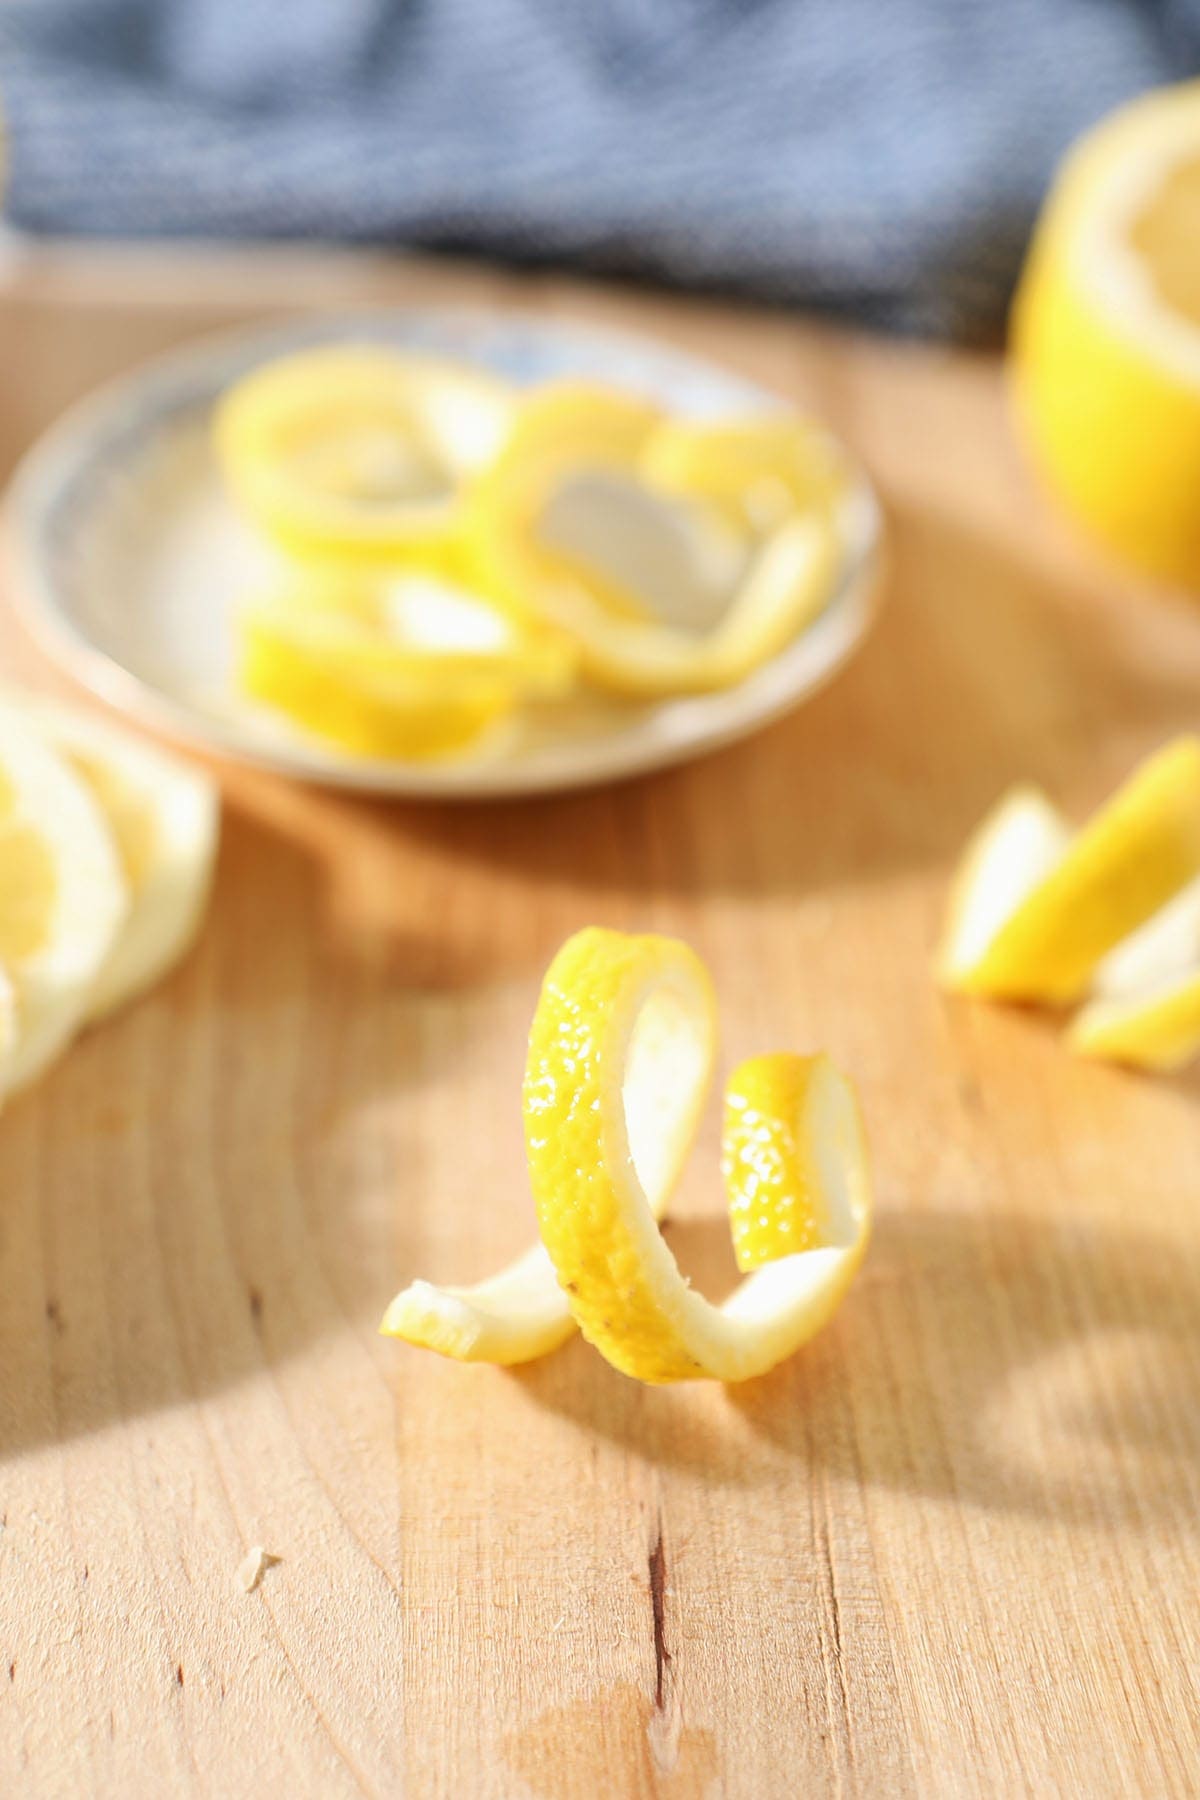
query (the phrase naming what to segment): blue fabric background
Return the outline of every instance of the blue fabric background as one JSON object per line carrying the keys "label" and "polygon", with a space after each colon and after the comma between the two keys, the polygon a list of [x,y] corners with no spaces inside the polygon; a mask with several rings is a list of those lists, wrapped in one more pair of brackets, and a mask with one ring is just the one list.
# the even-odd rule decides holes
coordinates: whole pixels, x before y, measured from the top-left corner
{"label": "blue fabric background", "polygon": [[9,215],[26,229],[91,233],[291,236],[463,247],[741,290],[841,311],[894,328],[971,335],[998,325],[1035,206],[1061,149],[1104,110],[1146,86],[1200,71],[1199,0],[0,0],[0,104],[9,128]]}

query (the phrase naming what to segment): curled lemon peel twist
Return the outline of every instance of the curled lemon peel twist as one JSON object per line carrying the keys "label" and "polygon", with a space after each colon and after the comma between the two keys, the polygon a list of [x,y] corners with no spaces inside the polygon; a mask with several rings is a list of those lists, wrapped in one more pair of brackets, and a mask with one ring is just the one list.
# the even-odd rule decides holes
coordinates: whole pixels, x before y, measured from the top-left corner
{"label": "curled lemon peel twist", "polygon": [[[519,703],[561,700],[575,685],[576,655],[568,640],[549,631],[523,627],[498,614],[483,595],[439,584],[419,571],[403,570],[388,578],[375,574],[308,576],[244,603],[238,614],[238,680],[243,692],[289,718],[295,725],[352,753],[377,757],[442,758],[477,749],[484,734],[507,718]],[[459,612],[478,616],[475,639],[433,641],[406,633],[388,620],[387,592],[406,588],[427,588],[436,606],[440,591]]]}
{"label": "curled lemon peel twist", "polygon": [[383,1319],[382,1331],[461,1360],[518,1363],[548,1353],[577,1327],[618,1370],[651,1383],[707,1377],[736,1382],[764,1372],[794,1352],[827,1321],[846,1291],[867,1249],[872,1207],[866,1147],[853,1088],[824,1055],[756,1057],[736,1070],[728,1087],[724,1164],[735,1241],[742,1264],[759,1266],[718,1306],[691,1289],[657,1228],[693,1141],[711,1075],[716,1036],[714,998],[706,969],[692,951],[676,940],[590,928],[569,939],[548,970],[531,1031],[523,1097],[527,1158],[542,1242],[497,1275],[475,1286],[445,1288],[418,1281],[398,1295]]}
{"label": "curled lemon peel twist", "polygon": [[[509,440],[466,497],[467,535],[477,566],[518,615],[537,617],[569,632],[579,645],[584,671],[599,686],[633,699],[712,691],[734,685],[778,652],[819,614],[833,593],[843,554],[833,506],[845,480],[834,454],[803,420],[771,417],[714,425],[670,419],[639,398],[576,383],[543,389],[517,408]],[[573,484],[598,477],[623,484],[626,498],[664,511],[684,505],[690,542],[704,544],[707,559],[728,569],[726,601],[715,624],[700,632],[661,620],[599,557],[580,553],[546,530],[552,506]]]}
{"label": "curled lemon peel twist", "polygon": [[512,404],[510,389],[481,369],[365,343],[328,345],[277,359],[251,371],[231,388],[217,408],[213,430],[218,457],[230,488],[246,512],[278,547],[299,558],[385,565],[407,557],[435,557],[456,545],[460,536],[460,492],[495,453],[508,428]]}

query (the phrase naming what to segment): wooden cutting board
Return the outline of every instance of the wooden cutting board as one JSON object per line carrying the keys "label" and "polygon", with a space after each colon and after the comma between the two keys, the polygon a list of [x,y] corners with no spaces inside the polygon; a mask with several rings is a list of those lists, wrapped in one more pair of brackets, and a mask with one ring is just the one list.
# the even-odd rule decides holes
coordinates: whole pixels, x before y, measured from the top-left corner
{"label": "wooden cutting board", "polygon": [[[1179,1794],[1196,1792],[1200,1451],[1200,1079],[1148,1080],[1071,1060],[1052,1018],[943,1000],[927,973],[950,868],[967,831],[1005,783],[1029,775],[1082,813],[1148,750],[1200,712],[1200,618],[1102,567],[1048,514],[1010,444],[998,364],[838,335],[774,315],[384,260],[10,252],[0,283],[0,457],[6,467],[64,401],[166,344],[247,315],[365,300],[479,300],[628,324],[708,353],[822,412],[867,460],[890,508],[894,567],[884,621],[854,667],[817,701],[748,744],[679,772],[581,797],[488,808],[375,805],[224,767],[225,830],[212,913],[198,950],[160,991],[81,1041],[48,1080],[0,1119],[0,1792],[41,1795],[665,1796]],[[471,1280],[531,1238],[517,1104],[524,1036],[543,966],[569,931],[591,921],[684,934],[710,962],[722,1002],[727,1060],[765,1048],[825,1046],[860,1082],[878,1170],[878,1237],[835,1324],[795,1361],[745,1388],[645,1389],[618,1376],[581,1342],[517,1374],[449,1365],[376,1336],[384,1303],[410,1276]],[[667,1236],[687,1271],[711,1293],[732,1280],[710,1119]],[[5,672],[52,680],[7,615],[0,629]],[[280,1558],[248,1594],[235,1571],[256,1544]]]}

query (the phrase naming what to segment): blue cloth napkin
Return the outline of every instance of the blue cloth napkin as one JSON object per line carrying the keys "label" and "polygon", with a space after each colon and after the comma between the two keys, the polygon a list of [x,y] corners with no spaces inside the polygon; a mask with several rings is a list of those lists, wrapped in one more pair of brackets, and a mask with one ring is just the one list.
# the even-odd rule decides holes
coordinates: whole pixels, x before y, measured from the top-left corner
{"label": "blue cloth napkin", "polygon": [[9,216],[31,231],[296,237],[462,248],[723,288],[830,309],[900,329],[974,336],[999,324],[1034,211],[1059,153],[1082,128],[1135,91],[1200,70],[1199,0],[0,0],[0,110],[8,121]]}

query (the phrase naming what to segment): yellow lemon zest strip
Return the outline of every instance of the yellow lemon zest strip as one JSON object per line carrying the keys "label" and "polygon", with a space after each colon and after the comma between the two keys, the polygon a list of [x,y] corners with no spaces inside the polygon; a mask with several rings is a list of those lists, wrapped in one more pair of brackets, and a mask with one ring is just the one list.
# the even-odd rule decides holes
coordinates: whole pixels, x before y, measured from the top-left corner
{"label": "yellow lemon zest strip", "polygon": [[249,516],[283,549],[301,558],[331,558],[369,564],[415,555],[438,556],[459,539],[458,493],[492,458],[507,432],[511,406],[510,390],[483,370],[365,343],[324,345],[267,363],[238,381],[221,400],[214,421],[214,442],[229,487]]}
{"label": "yellow lemon zest strip", "polygon": [[[747,1132],[762,1128],[780,1162],[769,1205],[775,1236],[740,1234],[751,1256],[776,1255],[717,1307],[689,1289],[656,1225],[694,1136],[712,1064],[716,1019],[711,984],[697,956],[676,940],[592,928],[569,939],[548,971],[531,1031],[524,1103],[529,1170],[543,1243],[498,1276],[472,1288],[443,1289],[416,1282],[393,1302],[381,1329],[451,1356],[472,1360],[522,1361],[556,1347],[576,1323],[614,1366],[651,1383],[707,1376],[732,1382],[763,1372],[790,1354],[818,1330],[840,1302],[866,1250],[872,1200],[864,1139],[852,1088],[825,1056],[756,1058],[735,1073],[729,1089],[724,1162],[735,1234],[763,1171],[749,1150]],[[789,1255],[799,1224],[806,1244]]]}

